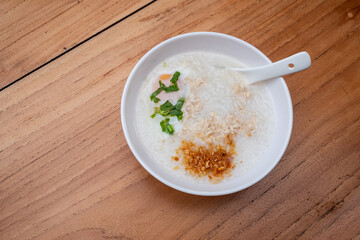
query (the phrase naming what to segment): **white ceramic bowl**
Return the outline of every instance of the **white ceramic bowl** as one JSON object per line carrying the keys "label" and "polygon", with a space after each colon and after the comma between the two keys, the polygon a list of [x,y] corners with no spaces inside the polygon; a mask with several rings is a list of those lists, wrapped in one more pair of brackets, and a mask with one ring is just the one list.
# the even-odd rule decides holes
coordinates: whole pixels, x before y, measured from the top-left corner
{"label": "white ceramic bowl", "polygon": [[173,175],[162,168],[146,151],[139,138],[135,119],[136,117],[134,104],[137,100],[139,87],[146,78],[149,72],[166,58],[181,53],[200,50],[211,51],[230,56],[250,67],[261,66],[272,62],[260,51],[248,43],[234,37],[223,34],[211,32],[196,32],[177,36],[160,43],[143,56],[130,73],[123,92],[121,106],[121,117],[123,130],[129,146],[131,150],[141,165],[152,175],[160,181],[173,188],[191,194],[208,196],[223,195],[233,193],[244,189],[256,183],[266,176],[276,165],[283,155],[288,144],[291,134],[293,119],[293,112],[291,98],[286,84],[283,78],[272,79],[265,82],[275,105],[275,123],[274,134],[269,148],[257,166],[238,178],[216,184],[194,184]]}

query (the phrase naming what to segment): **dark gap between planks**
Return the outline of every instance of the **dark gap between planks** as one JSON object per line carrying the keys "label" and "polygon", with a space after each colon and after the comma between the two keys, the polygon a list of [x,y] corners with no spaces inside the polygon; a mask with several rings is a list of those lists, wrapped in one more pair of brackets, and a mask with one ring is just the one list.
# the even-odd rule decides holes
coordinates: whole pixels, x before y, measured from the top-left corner
{"label": "dark gap between planks", "polygon": [[151,4],[157,1],[158,0],[154,0],[150,2],[141,7],[133,12],[129,14],[117,21],[111,24],[93,35],[82,41],[74,46],[70,48],[53,58],[41,65],[27,73],[26,74],[7,85],[1,88],[0,91],[1,91],[9,87],[19,81],[23,79],[36,71],[40,69],[59,58],[60,57],[71,51],[81,45],[92,39],[102,33],[119,23],[124,20],[128,18],[147,7]]}

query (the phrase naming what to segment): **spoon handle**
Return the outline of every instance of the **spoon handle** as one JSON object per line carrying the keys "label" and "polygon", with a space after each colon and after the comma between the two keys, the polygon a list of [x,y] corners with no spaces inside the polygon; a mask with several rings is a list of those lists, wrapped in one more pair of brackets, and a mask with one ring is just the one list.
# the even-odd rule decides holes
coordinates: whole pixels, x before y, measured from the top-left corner
{"label": "spoon handle", "polygon": [[289,57],[281,60],[274,63],[259,67],[252,68],[246,69],[237,69],[241,72],[248,78],[250,84],[258,82],[264,80],[278,77],[304,70],[310,67],[311,63],[311,58],[307,52],[300,52]]}

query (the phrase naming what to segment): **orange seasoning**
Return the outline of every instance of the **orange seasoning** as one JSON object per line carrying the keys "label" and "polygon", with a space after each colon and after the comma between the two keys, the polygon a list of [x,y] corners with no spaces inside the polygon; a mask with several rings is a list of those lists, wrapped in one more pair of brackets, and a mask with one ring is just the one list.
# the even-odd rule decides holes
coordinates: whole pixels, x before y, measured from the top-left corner
{"label": "orange seasoning", "polygon": [[191,174],[199,177],[207,175],[210,180],[214,179],[216,181],[223,179],[225,175],[230,175],[231,171],[234,167],[233,159],[236,154],[235,150],[235,145],[232,136],[228,135],[224,145],[220,144],[216,145],[209,143],[205,146],[201,146],[197,144],[190,141],[182,141],[181,145],[179,149],[177,149],[177,154],[182,157],[182,162],[186,170]]}
{"label": "orange seasoning", "polygon": [[160,75],[159,79],[160,77],[160,80],[166,80],[170,78],[171,78],[172,75],[170,74],[162,74],[164,75]]}
{"label": "orange seasoning", "polygon": [[173,155],[172,158],[174,161],[178,161],[180,159],[176,156],[174,157]]}

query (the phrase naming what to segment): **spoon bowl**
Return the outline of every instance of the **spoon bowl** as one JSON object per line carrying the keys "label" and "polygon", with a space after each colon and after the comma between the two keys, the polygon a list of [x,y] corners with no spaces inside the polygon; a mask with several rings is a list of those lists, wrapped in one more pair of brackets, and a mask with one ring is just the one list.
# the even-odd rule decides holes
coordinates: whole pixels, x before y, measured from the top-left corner
{"label": "spoon bowl", "polygon": [[142,129],[138,129],[136,123],[137,116],[134,105],[140,93],[139,88],[151,70],[168,58],[178,54],[195,51],[207,51],[216,52],[236,59],[245,65],[253,68],[271,64],[271,61],[260,51],[250,44],[235,37],[219,33],[209,32],[195,32],[181,35],[174,37],[163,42],[156,46],[143,56],[130,73],[123,92],[121,104],[121,121],[125,137],[132,152],[141,165],[152,175],[160,181],[169,186],[180,191],[196,195],[211,196],[221,195],[233,193],[244,189],[254,184],[262,179],[274,168],[281,158],[284,153],[289,141],[291,133],[293,120],[293,111],[290,94],[283,78],[279,77],[263,82],[270,94],[274,107],[275,120],[273,134],[268,149],[262,158],[258,160],[258,164],[242,175],[227,181],[223,181],[217,184],[195,184],[184,179],[176,177],[172,172],[165,171],[158,163],[147,151],[142,142],[138,133]]}

